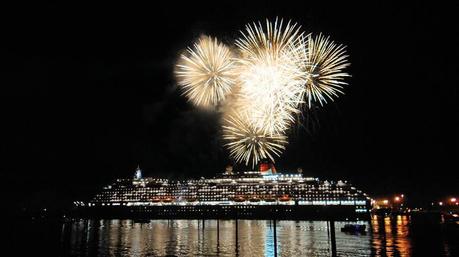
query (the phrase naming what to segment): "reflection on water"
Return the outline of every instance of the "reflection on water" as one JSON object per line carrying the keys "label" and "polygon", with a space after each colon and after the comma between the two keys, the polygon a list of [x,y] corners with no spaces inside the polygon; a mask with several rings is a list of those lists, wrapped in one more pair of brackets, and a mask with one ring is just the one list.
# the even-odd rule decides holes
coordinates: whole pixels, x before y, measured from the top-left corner
{"label": "reflection on water", "polygon": [[[237,226],[234,220],[197,220],[154,220],[144,223],[137,223],[131,220],[82,220],[62,225],[61,242],[64,246],[65,253],[71,256],[252,256],[275,256],[274,245],[277,241],[277,256],[331,256],[331,248],[329,228],[329,223],[324,221],[278,221],[276,226],[277,238],[274,238],[272,221],[264,220],[239,220]],[[393,218],[385,217],[374,218],[368,222],[358,222],[367,226],[367,233],[361,234],[352,234],[341,232],[344,222],[335,222],[337,256],[454,256],[455,247],[451,242],[441,239],[438,243],[429,242],[440,246],[433,255],[423,255],[423,240],[428,238],[421,238],[413,237],[409,217],[403,216],[398,216]],[[434,238],[438,239],[438,235],[431,235],[429,240]]]}
{"label": "reflection on water", "polygon": [[373,238],[372,236],[372,245],[373,255],[378,256],[411,256],[411,241],[409,235],[409,220],[408,216],[384,217],[380,217],[374,216],[371,221]]}

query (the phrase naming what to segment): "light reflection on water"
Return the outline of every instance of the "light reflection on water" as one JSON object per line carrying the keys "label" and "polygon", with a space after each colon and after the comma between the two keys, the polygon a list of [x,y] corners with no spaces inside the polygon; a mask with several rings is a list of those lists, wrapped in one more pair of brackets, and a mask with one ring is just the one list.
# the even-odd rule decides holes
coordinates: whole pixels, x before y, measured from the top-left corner
{"label": "light reflection on water", "polygon": [[406,216],[396,216],[395,218],[385,217],[378,217],[374,216],[371,221],[373,238],[372,243],[372,247],[375,256],[411,256],[411,243],[409,235],[409,218]]}
{"label": "light reflection on water", "polygon": [[[236,224],[234,220],[219,220],[219,230],[217,230],[217,220],[206,220],[203,227],[202,220],[152,220],[146,223],[137,223],[131,220],[81,220],[63,225],[62,234],[62,241],[68,241],[66,252],[73,256],[251,256],[275,256],[274,247],[275,241],[272,221],[266,220],[238,220],[238,232],[236,236]],[[409,226],[409,218],[404,216],[393,217],[375,218],[368,222],[358,222],[367,226],[367,234],[352,234],[341,232],[340,228],[344,226],[345,222],[335,222],[337,252],[338,256],[413,256],[413,246]],[[331,256],[331,247],[328,221],[277,221],[277,248],[278,256]],[[444,253],[437,256],[449,256],[448,244],[443,249]]]}

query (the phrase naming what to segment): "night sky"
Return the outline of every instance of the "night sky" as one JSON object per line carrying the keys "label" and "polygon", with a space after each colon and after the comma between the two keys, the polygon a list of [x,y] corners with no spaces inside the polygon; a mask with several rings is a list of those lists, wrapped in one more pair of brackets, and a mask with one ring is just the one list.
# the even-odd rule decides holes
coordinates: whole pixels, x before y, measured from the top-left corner
{"label": "night sky", "polygon": [[225,1],[217,5],[184,4],[171,1],[161,4],[151,0],[149,5],[86,4],[75,1],[64,5],[58,4],[14,5],[3,8],[1,61],[2,135],[1,189],[3,196],[14,203],[15,208],[43,206],[62,206],[74,200],[85,200],[114,179],[120,177],[130,177],[139,163],[145,175],[178,178],[212,176],[222,171],[231,161],[222,145],[217,114],[197,110],[181,96],[173,78],[173,69],[179,53],[202,34],[216,36],[230,44],[247,22],[276,17],[289,18],[301,24],[306,32],[322,32],[348,47],[351,65],[348,71],[352,74],[344,96],[311,114],[310,122],[294,129],[289,135],[290,143],[284,155],[276,161],[277,171],[293,171],[302,166],[305,174],[331,180],[346,179],[373,196],[401,192],[414,201],[420,202],[458,193],[459,176],[457,161],[457,87],[458,31],[446,18],[447,6],[434,7],[427,4],[388,5],[383,1],[352,6],[318,1],[302,1],[298,3],[283,1],[265,1],[254,3],[240,3]]}

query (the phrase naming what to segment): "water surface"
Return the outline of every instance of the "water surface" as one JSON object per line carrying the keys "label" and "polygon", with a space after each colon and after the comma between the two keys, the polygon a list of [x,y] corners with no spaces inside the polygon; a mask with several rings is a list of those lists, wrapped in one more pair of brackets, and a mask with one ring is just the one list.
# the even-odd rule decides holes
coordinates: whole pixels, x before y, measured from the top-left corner
{"label": "water surface", "polygon": [[[42,251],[56,252],[59,256],[251,256],[277,256],[288,256],[331,256],[331,241],[330,224],[325,221],[277,221],[275,239],[273,222],[268,220],[239,220],[236,227],[236,220],[228,220],[200,220],[155,220],[140,222],[129,220],[78,220],[59,225],[59,230],[54,231],[45,227],[41,237],[40,231],[32,230],[21,236],[29,239],[29,243],[24,244],[35,248],[37,252]],[[340,228],[347,222],[335,222],[337,256],[458,256],[458,235],[446,230],[441,224],[414,223],[406,216],[374,218],[370,221],[361,221],[357,223],[366,225],[366,234],[353,234],[341,232]],[[25,225],[22,229],[32,229]],[[273,246],[277,243],[277,249]]]}

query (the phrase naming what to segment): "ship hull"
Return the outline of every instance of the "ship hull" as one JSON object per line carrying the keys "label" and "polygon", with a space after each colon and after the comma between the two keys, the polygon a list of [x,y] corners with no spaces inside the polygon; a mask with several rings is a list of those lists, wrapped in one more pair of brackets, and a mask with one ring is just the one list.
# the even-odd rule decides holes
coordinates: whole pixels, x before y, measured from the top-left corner
{"label": "ship hull", "polygon": [[295,220],[366,220],[370,219],[370,213],[357,213],[354,206],[318,206],[296,205],[222,205],[201,205],[188,206],[167,205],[163,206],[103,206],[85,207],[79,208],[74,211],[74,216],[82,218],[110,218],[147,219],[234,219],[238,218],[243,219],[272,219]]}

